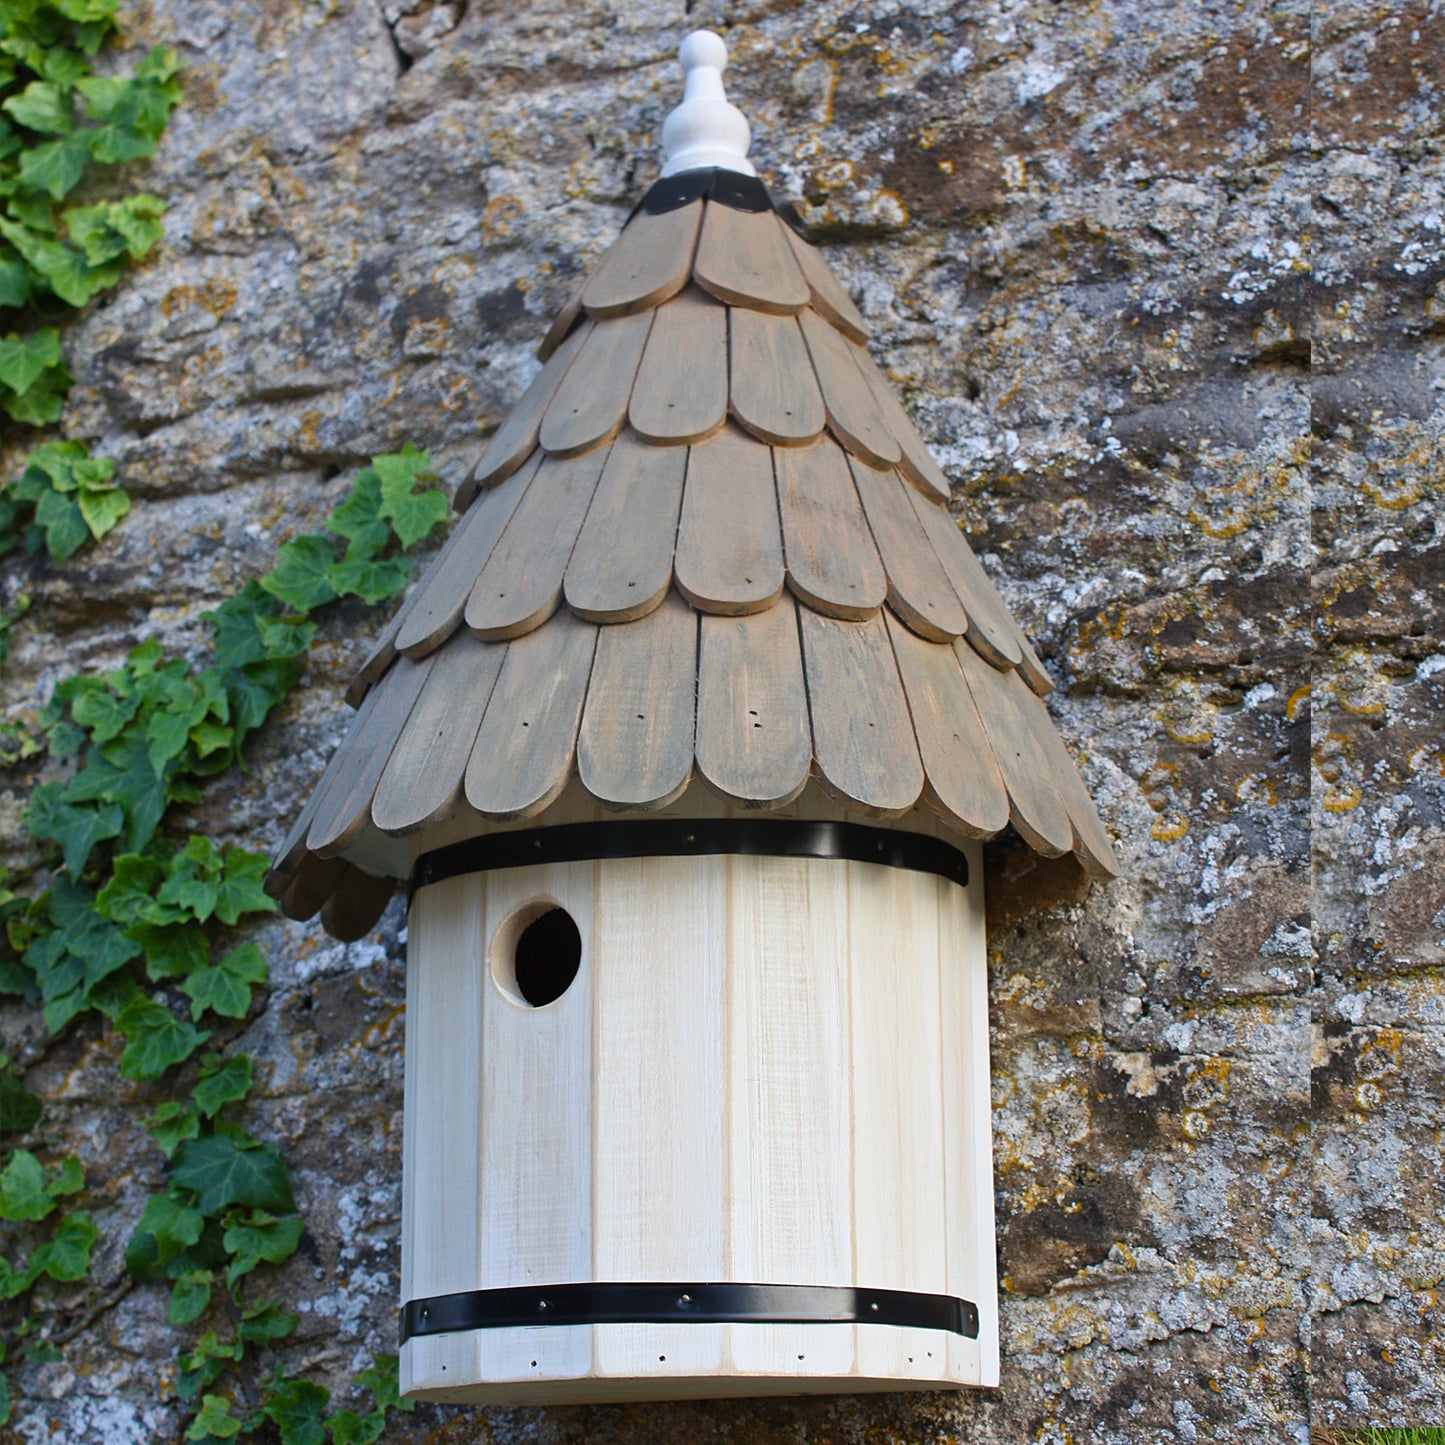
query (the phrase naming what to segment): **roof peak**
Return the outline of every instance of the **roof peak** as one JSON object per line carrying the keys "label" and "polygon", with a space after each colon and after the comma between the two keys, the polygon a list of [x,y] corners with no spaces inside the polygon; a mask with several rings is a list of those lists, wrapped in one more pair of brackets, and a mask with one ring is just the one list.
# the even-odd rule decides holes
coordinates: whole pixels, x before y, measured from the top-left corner
{"label": "roof peak", "polygon": [[720,168],[755,177],[756,171],[747,158],[752,133],[745,115],[726,98],[721,74],[728,62],[728,50],[722,38],[714,32],[698,29],[685,37],[677,52],[685,75],[684,99],[668,116],[661,131],[666,160],[661,175],[665,177],[700,168]]}

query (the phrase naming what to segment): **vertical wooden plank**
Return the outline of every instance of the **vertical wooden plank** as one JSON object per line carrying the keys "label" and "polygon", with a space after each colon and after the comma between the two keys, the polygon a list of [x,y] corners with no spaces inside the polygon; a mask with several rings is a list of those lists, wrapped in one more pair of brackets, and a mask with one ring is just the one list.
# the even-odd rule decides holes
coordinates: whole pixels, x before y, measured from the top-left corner
{"label": "vertical wooden plank", "polygon": [[658,214],[639,210],[604,256],[582,293],[582,304],[594,318],[621,316],[663,303],[688,285],[704,205],[700,201]]}
{"label": "vertical wooden plank", "polygon": [[[602,861],[594,990],[598,1047],[594,1062],[597,1112],[593,1206],[593,1273],[598,1280],[676,1281],[724,1279],[723,1036],[722,1002],[726,985],[727,859],[650,859]],[[723,1333],[716,1329],[687,1325],[680,1327],[611,1327],[597,1332],[596,1363],[600,1372],[644,1375],[710,1373],[722,1366]]]}
{"label": "vertical wooden plank", "polygon": [[[859,1286],[941,1293],[946,1285],[944,1178],[938,1153],[943,1121],[941,1032],[937,1009],[939,994],[938,888],[945,885],[931,875],[848,862],[848,947],[852,1018],[853,1180],[856,1276]],[[860,1374],[936,1380],[945,1372],[947,1344],[935,1331],[859,1325],[858,1356]]]}
{"label": "vertical wooden plank", "polygon": [[821,389],[830,426],[850,452],[877,466],[890,467],[900,460],[899,444],[890,431],[852,356],[859,349],[811,309],[806,309],[798,318]]}
{"label": "vertical wooden plank", "polygon": [[690,449],[674,563],[674,575],[679,591],[701,610],[737,616],[766,609],[778,598],[784,586],[784,568],[771,451],[731,426],[717,436]]}
{"label": "vertical wooden plank", "polygon": [[[470,881],[483,890],[486,925],[484,951],[473,965],[482,975],[481,1040],[485,1067],[481,1109],[479,1174],[471,1185],[480,1209],[481,1288],[576,1282],[591,1278],[592,1238],[591,1174],[592,1170],[593,971],[598,945],[595,923],[596,863],[584,862],[495,872]],[[508,945],[509,920],[517,910],[540,899],[563,906],[576,922],[583,941],[582,961],[574,982],[555,1003],[535,1009],[507,995],[495,980],[491,952]],[[587,1374],[591,1363],[591,1330],[481,1331],[484,1368],[492,1378],[525,1378],[534,1367],[541,1375]]]}
{"label": "vertical wooden plank", "polygon": [[684,446],[661,448],[645,445],[625,432],[612,445],[592,502],[567,566],[563,587],[568,605],[577,615],[596,622],[622,622],[644,615],[660,603],[670,587],[687,454]]}
{"label": "vertical wooden plank", "polygon": [[967,890],[948,883],[939,886],[939,1014],[942,1026],[943,1115],[940,1148],[944,1167],[947,1223],[946,1240],[948,1292],[977,1304],[980,1324],[977,1341],[954,1336],[949,1341],[950,1374],[965,1384],[996,1385],[999,1377],[997,1293],[991,1131],[992,1110],[987,1023],[987,958],[985,941],[982,848],[976,841],[965,844],[971,878]]}
{"label": "vertical wooden plank", "polygon": [[742,426],[765,441],[781,446],[807,445],[821,434],[826,421],[825,407],[799,326],[792,317],[776,317],[734,306],[729,312],[729,369],[730,409]]}
{"label": "vertical wooden plank", "polygon": [[809,301],[809,288],[785,235],[786,228],[773,211],[744,212],[712,200],[706,204],[694,267],[695,280],[705,289],[728,303],[771,313],[794,315]]}
{"label": "vertical wooden plank", "polygon": [[727,309],[694,287],[657,311],[629,402],[629,419],[632,429],[648,443],[668,446],[701,441],[721,428],[726,420],[728,400]]}
{"label": "vertical wooden plank", "polygon": [[[728,1163],[730,1181],[728,1278],[751,1282],[851,1284],[853,1279],[849,1057],[851,1028],[847,971],[847,873],[843,865],[821,860],[730,857],[729,868],[729,943],[726,1035]],[[848,1371],[854,1358],[853,1330],[833,1332],[800,1360],[784,1354],[792,1338],[786,1326],[732,1325],[731,1355],[737,1371],[804,1374]]]}

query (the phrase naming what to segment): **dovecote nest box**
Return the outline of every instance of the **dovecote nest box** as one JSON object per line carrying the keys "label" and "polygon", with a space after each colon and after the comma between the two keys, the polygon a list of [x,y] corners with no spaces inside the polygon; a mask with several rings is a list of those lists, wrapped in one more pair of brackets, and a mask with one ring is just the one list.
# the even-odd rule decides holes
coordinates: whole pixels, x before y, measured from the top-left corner
{"label": "dovecote nest box", "polygon": [[1096,877],[1115,871],[1111,845],[1042,701],[1050,682],[946,510],[948,484],[866,349],[866,324],[817,251],[788,229],[747,160],[748,124],[722,95],[723,42],[701,31],[683,42],[686,95],[663,129],[669,162],[617,240],[544,338],[542,370],[502,424],[457,500],[462,519],[361,670],[350,695],[358,713],[279,854],[268,882],[288,915],[354,938],[374,925],[398,878],[410,882],[402,1252],[402,1389],[414,1399],[530,1403],[993,1385],[998,1372],[981,843],[1010,827],[1047,857],[1073,852]]}

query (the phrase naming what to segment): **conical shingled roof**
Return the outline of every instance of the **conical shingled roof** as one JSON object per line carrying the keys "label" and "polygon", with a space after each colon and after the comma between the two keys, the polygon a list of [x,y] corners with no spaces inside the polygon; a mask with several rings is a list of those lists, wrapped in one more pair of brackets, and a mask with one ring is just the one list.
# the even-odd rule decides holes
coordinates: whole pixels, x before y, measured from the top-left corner
{"label": "conical shingled roof", "polygon": [[315,914],[342,937],[369,929],[391,891],[347,857],[377,868],[377,840],[415,838],[409,859],[443,829],[447,840],[544,813],[572,779],[605,808],[653,812],[704,784],[745,809],[776,810],[793,803],[811,779],[851,811],[897,818],[923,800],[955,834],[988,839],[1011,825],[1040,854],[1073,853],[1098,878],[1117,871],[1110,841],[1041,699],[1051,683],[945,508],[948,484],[863,344],[867,326],[821,257],[777,216],[760,181],[713,169],[661,180],[545,337],[543,369],[505,420],[457,501],[464,514],[436,560],[403,604],[348,694],[360,710],[273,866],[267,885],[293,919]]}

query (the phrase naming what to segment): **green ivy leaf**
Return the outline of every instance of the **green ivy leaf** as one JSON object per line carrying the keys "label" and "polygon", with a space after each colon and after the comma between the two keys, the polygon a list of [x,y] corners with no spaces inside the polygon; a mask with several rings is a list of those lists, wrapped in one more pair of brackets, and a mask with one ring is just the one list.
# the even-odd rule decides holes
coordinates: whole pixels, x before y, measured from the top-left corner
{"label": "green ivy leaf", "polygon": [[158,1261],[163,1264],[200,1240],[205,1221],[201,1214],[167,1195],[155,1195],[148,1198],[137,1226],[137,1231],[149,1234],[156,1242]]}
{"label": "green ivy leaf", "polygon": [[78,988],[88,991],[124,966],[141,951],[139,945],[94,910],[94,899],[87,889],[62,876],[39,904],[52,927],[40,930],[25,949],[24,959],[35,975],[47,1005]]}
{"label": "green ivy leaf", "polygon": [[336,593],[328,579],[327,572],[334,559],[333,545],[325,538],[312,534],[296,538],[284,544],[278,551],[276,561],[271,570],[260,579],[260,584],[265,590],[301,612],[307,612],[336,598]]}
{"label": "green ivy leaf", "polygon": [[180,1328],[193,1322],[209,1308],[215,1275],[208,1271],[193,1271],[183,1272],[174,1283],[168,1305],[167,1320],[172,1327]]}
{"label": "green ivy leaf", "polygon": [[206,1393],[203,1397],[201,1410],[187,1429],[185,1439],[195,1442],[206,1442],[210,1440],[228,1440],[234,1438],[242,1430],[242,1422],[231,1413],[231,1403],[223,1397]]}
{"label": "green ivy leaf", "polygon": [[417,450],[408,443],[400,453],[375,457],[371,464],[380,480],[381,512],[390,522],[403,548],[409,548],[421,540],[447,516],[448,504],[443,491],[435,488],[418,493],[414,490],[419,480],[430,473],[431,462],[428,454]]}
{"label": "green ivy leaf", "polygon": [[141,260],[160,238],[165,205],[158,198],[142,194],[88,206],[69,208],[62,214],[70,240],[84,250],[88,262],[94,267],[127,255],[133,260]]}
{"label": "green ivy leaf", "polygon": [[32,837],[53,841],[62,849],[66,870],[74,877],[80,876],[95,845],[121,834],[124,819],[121,808],[113,804],[100,807],[74,805],[66,800],[66,787],[51,781],[36,788],[22,817]]}
{"label": "green ivy leaf", "polygon": [[30,270],[23,260],[12,252],[9,247],[0,246],[0,307],[19,309],[29,303],[31,292]]}
{"label": "green ivy leaf", "polygon": [[277,1215],[294,1213],[296,1206],[285,1166],[274,1146],[247,1139],[239,1141],[221,1133],[182,1143],[178,1151],[172,1185],[191,1191],[197,1196],[196,1207],[205,1215],[214,1215],[231,1206],[264,1210]]}
{"label": "green ivy leaf", "polygon": [[47,551],[57,561],[68,560],[90,537],[90,531],[77,501],[71,496],[57,492],[47,492],[37,502],[35,510],[35,522],[44,532]]}
{"label": "green ivy leaf", "polygon": [[32,1262],[32,1269],[42,1272],[58,1282],[71,1283],[84,1278],[89,1269],[92,1249],[99,1236],[98,1229],[83,1212],[76,1211],[66,1215],[53,1239],[37,1249]]}
{"label": "green ivy leaf", "polygon": [[364,468],[359,472],[350,496],[327,518],[327,526],[333,533],[348,540],[347,556],[360,559],[373,557],[384,548],[389,538],[389,527],[382,514],[382,498],[380,477],[373,469]]}
{"label": "green ivy leaf", "polygon": [[91,159],[96,139],[93,132],[81,131],[21,151],[19,167],[21,179],[28,185],[44,191],[57,200],[63,199],[80,182]]}
{"label": "green ivy leaf", "polygon": [[23,91],[3,101],[3,109],[20,124],[31,130],[46,134],[65,135],[72,131],[74,124],[68,88],[43,81],[32,81]]}
{"label": "green ivy leaf", "polygon": [[118,487],[82,487],[78,497],[78,506],[92,536],[97,540],[103,538],[131,508],[131,499],[125,491]]}
{"label": "green ivy leaf", "polygon": [[299,1315],[282,1312],[273,1301],[244,1311],[240,1328],[240,1337],[246,1344],[268,1344],[287,1337],[294,1331],[299,1321]]}
{"label": "green ivy leaf", "polygon": [[47,1193],[55,1200],[80,1192],[84,1184],[82,1169],[77,1158],[73,1156],[68,1156],[61,1161],[57,1174],[47,1185]]}
{"label": "green ivy leaf", "polygon": [[190,1011],[193,1020],[198,1020],[207,1009],[228,1018],[244,1018],[251,1004],[252,986],[264,983],[267,976],[266,960],[257,945],[248,943],[239,946],[223,957],[215,966],[202,968],[190,975],[181,986],[191,1000]]}
{"label": "green ivy leaf", "polygon": [[206,1118],[213,1118],[226,1103],[242,1101],[249,1093],[253,1082],[253,1064],[249,1055],[239,1054],[227,1058],[217,1053],[210,1053],[202,1059],[198,1081],[192,1092],[192,1098],[195,1105]]}
{"label": "green ivy leaf", "polygon": [[285,616],[280,618],[260,620],[259,627],[264,645],[272,656],[291,657],[303,655],[309,648],[315,636],[315,625],[302,616]]}
{"label": "green ivy leaf", "polygon": [[408,1411],[415,1409],[415,1402],[401,1399],[399,1388],[399,1357],[395,1354],[383,1352],[373,1354],[372,1365],[355,1377],[355,1384],[372,1391],[377,1410],[384,1412],[395,1407]]}
{"label": "green ivy leaf", "polygon": [[328,578],[338,594],[356,596],[371,605],[396,595],[405,588],[411,569],[410,559],[404,556],[377,560],[366,556],[354,557],[349,549],[346,557],[328,568]]}
{"label": "green ivy leaf", "polygon": [[46,370],[57,365],[60,360],[59,331],[53,327],[46,327],[25,336],[13,333],[0,339],[0,381],[18,395],[24,395]]}
{"label": "green ivy leaf", "polygon": [[56,1207],[55,1201],[47,1190],[42,1166],[33,1154],[26,1150],[16,1150],[0,1175],[0,1218],[15,1221],[39,1221],[47,1217]]}
{"label": "green ivy leaf", "polygon": [[223,1247],[234,1257],[226,1273],[227,1285],[233,1289],[237,1281],[261,1262],[280,1263],[291,1256],[298,1246],[304,1229],[303,1220],[294,1215],[279,1219],[264,1211],[257,1210],[233,1220],[223,1234]]}
{"label": "green ivy leaf", "polygon": [[179,1359],[180,1369],[175,1391],[181,1399],[190,1399],[214,1382],[230,1364],[241,1361],[244,1351],[240,1341],[222,1341],[213,1330],[208,1330],[201,1337],[192,1351],[181,1355]]}
{"label": "green ivy leaf", "polygon": [[209,942],[203,930],[191,924],[163,925],[142,922],[127,929],[127,936],[142,946],[145,952],[147,976],[153,981],[184,976],[207,966],[209,959]]}
{"label": "green ivy leaf", "polygon": [[144,1080],[159,1078],[169,1067],[190,1057],[210,1036],[209,1031],[202,1031],[179,1019],[167,1008],[151,999],[142,996],[122,1011],[116,1022],[117,1030],[126,1035],[128,1041],[120,1060],[121,1073],[128,1078]]}
{"label": "green ivy leaf", "polygon": [[286,1379],[277,1375],[270,1381],[262,1413],[277,1427],[282,1445],[325,1445],[326,1432],[322,1422],[322,1414],[330,1398],[330,1390],[311,1381],[302,1379]]}
{"label": "green ivy leaf", "polygon": [[26,1090],[7,1056],[0,1054],[0,1132],[22,1132],[31,1129],[41,1118],[43,1111],[42,1099]]}
{"label": "green ivy leaf", "polygon": [[278,905],[264,890],[263,883],[269,864],[265,855],[251,853],[238,848],[229,850],[225,856],[222,875],[218,885],[215,915],[225,925],[235,925],[244,914],[261,912],[274,913]]}
{"label": "green ivy leaf", "polygon": [[168,1158],[172,1157],[181,1142],[198,1137],[200,1130],[200,1117],[195,1108],[173,1101],[165,1101],[158,1106],[155,1112],[146,1121],[146,1126],[152,1137]]}
{"label": "green ivy leaf", "polygon": [[341,1409],[332,1414],[329,1420],[334,1445],[373,1445],[385,1429],[386,1416],[378,1411],[363,1417],[350,1409]]}
{"label": "green ivy leaf", "polygon": [[95,898],[93,907],[100,916],[123,926],[130,926],[142,921],[152,901],[152,895],[164,876],[164,866],[160,860],[150,855],[122,854],[112,860],[111,876]]}

